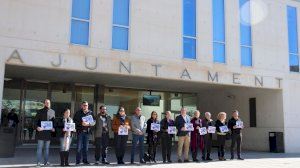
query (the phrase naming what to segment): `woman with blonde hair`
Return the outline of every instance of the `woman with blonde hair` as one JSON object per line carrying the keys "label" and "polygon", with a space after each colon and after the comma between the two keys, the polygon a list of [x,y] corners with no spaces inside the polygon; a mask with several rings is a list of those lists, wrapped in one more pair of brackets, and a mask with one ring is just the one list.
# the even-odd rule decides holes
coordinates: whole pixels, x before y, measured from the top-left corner
{"label": "woman with blonde hair", "polygon": [[216,128],[217,135],[218,149],[218,156],[220,161],[225,161],[226,159],[224,158],[225,152],[225,148],[224,150],[226,140],[226,136],[228,132],[228,129],[226,119],[226,113],[224,112],[220,112],[219,114],[218,112],[217,120],[215,124]]}
{"label": "woman with blonde hair", "polygon": [[158,115],[156,111],[152,111],[151,116],[148,120],[147,122],[147,126],[146,133],[148,134],[147,138],[148,148],[148,154],[150,155],[151,159],[150,161],[152,161],[156,163],[156,158],[155,160],[156,154],[156,150],[159,140],[159,132],[155,131],[156,130],[151,130],[151,123],[160,124],[160,121],[158,119]]}

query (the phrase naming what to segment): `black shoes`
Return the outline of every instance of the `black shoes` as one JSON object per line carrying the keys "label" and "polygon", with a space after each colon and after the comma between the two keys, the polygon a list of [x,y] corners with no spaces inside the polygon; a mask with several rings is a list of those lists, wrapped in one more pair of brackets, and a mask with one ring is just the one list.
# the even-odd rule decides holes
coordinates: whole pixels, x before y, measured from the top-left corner
{"label": "black shoes", "polygon": [[182,163],[182,160],[180,159],[178,159],[178,163]]}
{"label": "black shoes", "polygon": [[238,156],[238,160],[245,160],[243,158],[239,157]]}
{"label": "black shoes", "polygon": [[103,159],[102,162],[102,164],[111,164],[105,159]]}
{"label": "black shoes", "polygon": [[145,164],[146,163],[144,159],[140,160],[141,165],[142,164]]}

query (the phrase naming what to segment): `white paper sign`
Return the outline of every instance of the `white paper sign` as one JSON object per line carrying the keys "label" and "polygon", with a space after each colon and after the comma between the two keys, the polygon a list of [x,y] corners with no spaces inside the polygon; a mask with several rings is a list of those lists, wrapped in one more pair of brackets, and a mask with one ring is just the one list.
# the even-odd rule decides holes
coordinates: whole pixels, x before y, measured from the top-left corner
{"label": "white paper sign", "polygon": [[227,126],[221,126],[220,129],[221,133],[225,133],[229,131]]}
{"label": "white paper sign", "polygon": [[209,126],[208,129],[208,133],[215,133],[216,131],[216,127],[212,126]]}
{"label": "white paper sign", "polygon": [[52,121],[41,121],[41,126],[42,130],[52,130],[53,129],[53,125]]}
{"label": "white paper sign", "polygon": [[75,123],[65,123],[64,129],[66,130],[64,131],[71,131],[69,132],[74,131],[75,131]]}
{"label": "white paper sign", "polygon": [[241,121],[236,121],[236,128],[243,128],[243,122]]}
{"label": "white paper sign", "polygon": [[94,119],[93,119],[92,115],[87,115],[89,116],[82,117],[82,121],[85,122],[89,123],[90,124],[94,123]]}
{"label": "white paper sign", "polygon": [[207,130],[206,127],[202,127],[198,129],[200,130],[199,131],[200,135],[206,135],[207,134]]}
{"label": "white paper sign", "polygon": [[168,126],[168,134],[176,134],[176,127],[174,126]]}
{"label": "white paper sign", "polygon": [[194,131],[194,128],[192,123],[185,123],[185,127],[186,131]]}
{"label": "white paper sign", "polygon": [[128,135],[128,131],[127,127],[121,126],[120,126],[118,130],[118,135]]}
{"label": "white paper sign", "polygon": [[160,124],[155,123],[151,123],[151,130],[158,132],[160,131]]}

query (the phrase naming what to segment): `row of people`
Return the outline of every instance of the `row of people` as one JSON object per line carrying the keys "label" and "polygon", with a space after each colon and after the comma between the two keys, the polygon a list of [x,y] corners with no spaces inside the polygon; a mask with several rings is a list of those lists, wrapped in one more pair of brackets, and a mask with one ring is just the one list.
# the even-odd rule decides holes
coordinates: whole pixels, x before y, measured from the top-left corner
{"label": "row of people", "polygon": [[[157,146],[161,141],[162,151],[162,158],[164,163],[171,162],[172,141],[174,134],[169,131],[169,127],[177,127],[178,145],[177,152],[178,162],[189,162],[189,152],[191,148],[193,161],[198,161],[197,156],[200,150],[202,153],[202,160],[211,161],[212,133],[199,134],[199,130],[204,127],[208,129],[210,127],[214,127],[216,130],[218,146],[218,154],[219,160],[225,160],[224,155],[224,148],[226,139],[231,138],[232,142],[231,147],[231,159],[234,159],[234,148],[236,143],[238,159],[242,160],[241,155],[241,140],[242,138],[241,131],[244,127],[237,127],[237,121],[241,121],[238,115],[238,111],[234,111],[231,118],[227,124],[226,119],[226,113],[221,111],[218,115],[218,119],[215,123],[211,118],[211,114],[206,111],[204,119],[200,119],[200,112],[196,110],[193,118],[188,117],[186,108],[181,108],[181,114],[176,117],[175,121],[171,119],[171,112],[167,111],[164,119],[159,122],[157,114],[154,110],[150,118],[146,122],[146,118],[142,115],[142,109],[138,107],[135,110],[134,115],[130,118],[126,115],[124,107],[120,107],[113,119],[108,115],[105,106],[100,106],[100,111],[95,117],[93,112],[88,107],[88,102],[84,101],[81,105],[81,110],[76,112],[72,120],[69,109],[64,109],[63,117],[59,119],[55,119],[55,113],[50,107],[50,100],[46,99],[44,104],[44,108],[38,111],[36,117],[36,125],[37,133],[36,137],[38,142],[37,151],[37,165],[41,166],[42,151],[44,146],[44,165],[49,165],[48,159],[49,155],[49,150],[51,135],[55,132],[60,138],[60,150],[61,166],[69,166],[69,151],[73,136],[76,132],[77,140],[76,165],[82,164],[89,164],[87,156],[88,152],[89,135],[93,131],[95,139],[95,164],[109,164],[107,158],[107,154],[109,143],[109,136],[112,131],[114,134],[114,142],[115,152],[118,164],[125,164],[123,159],[124,157],[128,139],[128,131],[132,131],[131,163],[134,164],[136,147],[139,149],[139,159],[140,163],[145,163],[144,152],[144,138],[147,137],[148,151],[150,161],[156,162],[156,150]],[[42,125],[42,121],[50,121],[55,123],[51,129],[45,130]],[[71,131],[66,129],[66,123],[73,123],[76,127]],[[152,129],[151,124],[160,124],[159,130]],[[186,124],[191,124],[194,130],[188,130]],[[225,125],[229,129],[231,133],[222,130]],[[182,160],[182,151],[185,157]]]}

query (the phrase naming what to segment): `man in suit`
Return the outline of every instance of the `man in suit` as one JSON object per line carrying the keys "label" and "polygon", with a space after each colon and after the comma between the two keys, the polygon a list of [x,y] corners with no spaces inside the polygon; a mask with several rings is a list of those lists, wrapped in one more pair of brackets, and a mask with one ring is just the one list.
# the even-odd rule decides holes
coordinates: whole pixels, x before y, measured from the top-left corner
{"label": "man in suit", "polygon": [[[190,117],[186,114],[187,112],[186,108],[182,107],[181,110],[181,115],[177,116],[175,120],[175,124],[178,131],[177,133],[178,139],[178,151],[177,149],[178,161],[180,163],[182,163],[182,149],[184,152],[184,162],[189,162],[189,157],[190,139],[190,132],[186,130],[185,124],[190,122],[191,121]],[[184,146],[184,150],[183,148]]]}

